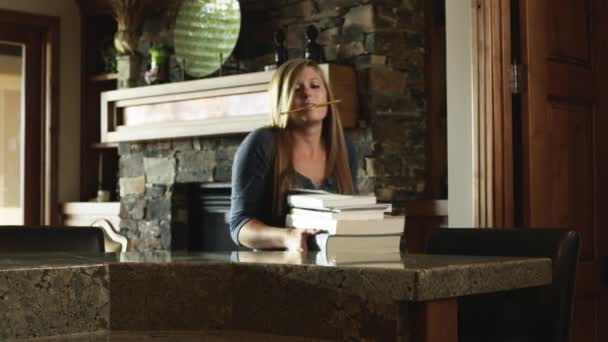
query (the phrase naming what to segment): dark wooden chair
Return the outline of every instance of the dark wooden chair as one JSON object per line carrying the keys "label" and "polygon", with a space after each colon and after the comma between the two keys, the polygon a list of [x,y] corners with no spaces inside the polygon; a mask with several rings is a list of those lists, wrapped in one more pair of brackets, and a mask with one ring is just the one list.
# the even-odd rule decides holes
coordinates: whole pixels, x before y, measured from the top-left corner
{"label": "dark wooden chair", "polygon": [[459,301],[459,340],[464,342],[487,341],[541,341],[564,342],[570,341],[572,315],[576,270],[580,246],[579,235],[574,231],[561,229],[473,229],[450,228],[437,230],[431,233],[426,249],[429,254],[550,257],[552,261],[552,285],[518,290],[501,293],[487,294],[463,297]]}
{"label": "dark wooden chair", "polygon": [[97,227],[30,226],[0,226],[0,253],[24,253],[47,252],[104,252],[104,235],[102,229]]}

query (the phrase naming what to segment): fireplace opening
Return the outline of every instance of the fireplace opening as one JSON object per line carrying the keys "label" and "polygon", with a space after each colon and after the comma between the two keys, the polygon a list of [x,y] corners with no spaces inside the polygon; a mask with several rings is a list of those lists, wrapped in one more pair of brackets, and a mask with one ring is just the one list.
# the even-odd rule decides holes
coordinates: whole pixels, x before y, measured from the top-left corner
{"label": "fireplace opening", "polygon": [[247,248],[238,246],[232,241],[229,230],[229,219],[231,188],[230,183],[223,183],[215,182],[213,183],[199,183],[191,186],[189,215],[190,227],[188,250],[193,251],[215,252],[226,251],[251,250]]}

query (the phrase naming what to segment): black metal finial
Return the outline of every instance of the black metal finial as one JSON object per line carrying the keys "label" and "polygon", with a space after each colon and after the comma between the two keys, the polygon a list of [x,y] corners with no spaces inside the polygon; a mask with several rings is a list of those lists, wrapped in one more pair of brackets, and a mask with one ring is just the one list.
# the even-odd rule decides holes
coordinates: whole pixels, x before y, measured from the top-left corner
{"label": "black metal finial", "polygon": [[278,29],[274,34],[275,50],[275,62],[277,66],[279,66],[288,60],[288,53],[286,48],[284,44],[285,42],[285,35],[282,29]]}
{"label": "black metal finial", "polygon": [[319,63],[323,62],[323,58],[321,46],[315,42],[318,36],[318,29],[313,25],[309,25],[306,30],[306,41],[305,52],[304,57]]}

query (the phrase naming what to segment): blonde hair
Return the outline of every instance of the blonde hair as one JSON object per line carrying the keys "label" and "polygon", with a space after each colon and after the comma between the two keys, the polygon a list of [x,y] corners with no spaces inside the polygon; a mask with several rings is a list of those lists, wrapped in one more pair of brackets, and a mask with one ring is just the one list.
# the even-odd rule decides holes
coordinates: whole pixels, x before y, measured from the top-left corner
{"label": "blonde hair", "polygon": [[[295,78],[305,67],[312,67],[319,74],[327,92],[328,101],[335,100],[333,92],[323,72],[315,62],[305,59],[292,59],[281,65],[275,73],[271,81],[269,90],[271,101],[272,124],[275,144],[275,151],[273,187],[273,214],[278,217],[283,214],[285,195],[289,188],[295,181],[295,171],[292,160],[292,139],[289,133],[289,115],[283,114],[291,109],[294,98]],[[338,193],[354,194],[354,186],[350,168],[348,154],[337,104],[330,104],[327,114],[323,121],[322,137],[327,148],[327,163],[326,167],[328,175],[333,175],[336,179]]]}

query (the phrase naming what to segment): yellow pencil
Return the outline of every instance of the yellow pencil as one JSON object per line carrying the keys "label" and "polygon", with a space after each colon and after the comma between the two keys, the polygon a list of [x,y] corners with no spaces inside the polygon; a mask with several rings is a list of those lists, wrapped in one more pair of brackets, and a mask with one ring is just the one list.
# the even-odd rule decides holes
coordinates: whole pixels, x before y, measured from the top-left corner
{"label": "yellow pencil", "polygon": [[312,106],[303,107],[292,109],[286,112],[280,113],[282,114],[286,114],[301,111],[305,110],[311,107],[319,107],[337,103],[341,102],[343,100],[337,99],[324,103],[316,104]]}

